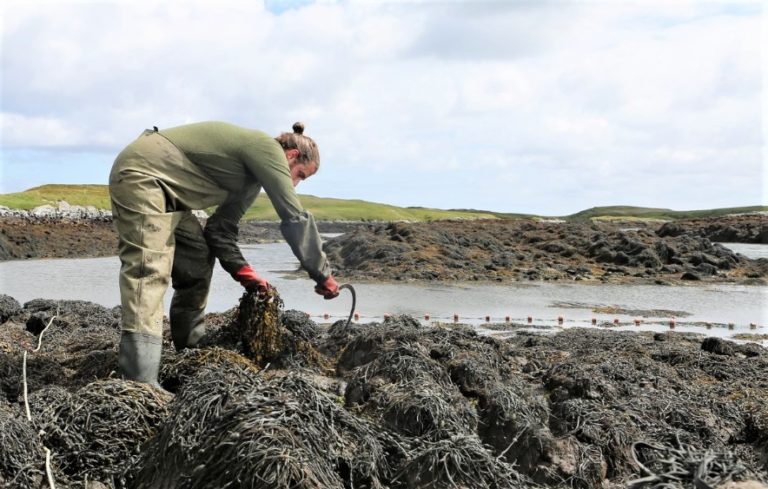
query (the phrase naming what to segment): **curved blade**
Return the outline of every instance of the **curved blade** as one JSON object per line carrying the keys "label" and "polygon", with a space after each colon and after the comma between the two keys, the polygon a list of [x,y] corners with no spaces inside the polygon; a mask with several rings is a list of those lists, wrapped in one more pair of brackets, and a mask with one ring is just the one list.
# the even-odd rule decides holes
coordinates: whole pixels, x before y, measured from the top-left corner
{"label": "curved blade", "polygon": [[351,284],[343,284],[339,286],[339,290],[346,289],[350,291],[352,296],[352,306],[346,325],[347,328],[350,324],[354,315],[355,310],[356,306],[356,292]]}

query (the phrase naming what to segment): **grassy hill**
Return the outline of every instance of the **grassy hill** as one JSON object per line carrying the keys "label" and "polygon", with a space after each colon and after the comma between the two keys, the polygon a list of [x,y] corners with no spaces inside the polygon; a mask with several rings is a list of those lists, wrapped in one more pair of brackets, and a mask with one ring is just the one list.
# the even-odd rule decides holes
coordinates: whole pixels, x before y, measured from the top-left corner
{"label": "grassy hill", "polygon": [[15,209],[21,209],[28,210],[41,205],[48,204],[54,205],[58,202],[63,200],[72,205],[91,206],[101,209],[110,209],[110,202],[107,185],[72,185],[56,184],[37,187],[22,192],[5,194],[0,194],[0,205]]}
{"label": "grassy hill", "polygon": [[620,218],[626,218],[668,220],[715,217],[731,214],[735,214],[755,212],[763,212],[768,211],[768,206],[757,206],[730,208],[724,208],[704,210],[674,211],[676,210],[660,208],[648,208],[628,206],[609,206],[607,207],[596,207],[584,210],[566,217],[567,220],[574,221],[580,221],[593,219]]}
{"label": "grassy hill", "polygon": [[[419,207],[401,207],[358,200],[349,200],[317,197],[309,195],[300,195],[300,199],[304,207],[311,211],[318,220],[425,221],[458,218],[468,219],[487,218],[499,218],[503,219],[522,218],[538,219],[544,217],[527,214],[503,213],[471,209],[442,210]],[[63,185],[54,184],[37,187],[19,193],[0,194],[0,205],[16,209],[30,209],[45,204],[55,205],[63,200],[73,205],[92,206],[102,209],[110,209],[108,190],[107,185]],[[713,217],[731,214],[764,211],[768,211],[768,206],[758,206],[701,210],[681,211],[659,208],[650,208],[627,206],[593,207],[568,216],[557,217],[570,221],[583,221],[593,219],[645,219],[670,220],[690,218]],[[276,220],[277,217],[268,199],[263,194],[246,213],[245,220]]]}
{"label": "grassy hill", "polygon": [[[309,195],[300,195],[300,202],[319,220],[351,220],[396,221],[400,220],[423,221],[457,218],[471,219],[484,218],[495,218],[493,213],[482,211],[459,211],[432,209],[419,207],[407,208],[358,200],[348,200],[316,197]],[[63,200],[72,205],[91,206],[102,209],[110,209],[108,189],[107,185],[63,185],[53,184],[33,188],[23,192],[4,194],[0,194],[0,205],[15,209],[28,210],[44,204],[54,205]],[[277,216],[266,194],[262,194],[245,214],[245,220],[277,220]]]}

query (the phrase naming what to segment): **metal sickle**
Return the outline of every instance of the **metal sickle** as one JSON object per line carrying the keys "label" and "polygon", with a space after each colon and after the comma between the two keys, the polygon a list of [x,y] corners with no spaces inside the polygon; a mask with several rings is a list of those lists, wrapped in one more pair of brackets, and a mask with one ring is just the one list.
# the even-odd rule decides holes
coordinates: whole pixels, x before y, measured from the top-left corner
{"label": "metal sickle", "polygon": [[339,291],[346,289],[350,291],[352,296],[352,306],[345,328],[351,324],[352,319],[355,312],[356,304],[356,292],[351,284],[343,284],[339,286]]}

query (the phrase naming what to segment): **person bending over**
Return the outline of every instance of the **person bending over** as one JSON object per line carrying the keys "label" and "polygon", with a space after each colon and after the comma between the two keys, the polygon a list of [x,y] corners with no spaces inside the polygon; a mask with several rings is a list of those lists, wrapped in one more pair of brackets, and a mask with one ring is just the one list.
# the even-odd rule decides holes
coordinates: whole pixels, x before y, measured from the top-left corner
{"label": "person bending over", "polygon": [[[157,378],[160,362],[164,295],[170,282],[174,290],[170,308],[171,335],[176,349],[194,347],[204,334],[204,316],[215,258],[231,276],[245,287],[264,293],[270,285],[245,260],[237,244],[239,221],[263,188],[268,195],[280,219],[280,230],[302,266],[316,283],[315,291],[330,300],[339,294],[338,285],[331,272],[313,216],[302,208],[294,186],[317,173],[319,166],[319,151],[314,141],[303,134],[304,124],[294,123],[292,133],[283,133],[274,139],[263,132],[223,122],[201,122],[160,130],[146,130],[117,156],[109,176],[109,188],[113,217],[119,239],[122,328],[118,360],[121,375],[127,379],[158,385]],[[205,209],[218,206],[203,228],[191,211]]]}

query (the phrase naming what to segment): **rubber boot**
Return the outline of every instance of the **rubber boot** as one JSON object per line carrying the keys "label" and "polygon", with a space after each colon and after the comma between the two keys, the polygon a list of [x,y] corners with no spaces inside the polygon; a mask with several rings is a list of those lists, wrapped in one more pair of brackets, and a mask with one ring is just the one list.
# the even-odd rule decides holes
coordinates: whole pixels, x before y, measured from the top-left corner
{"label": "rubber boot", "polygon": [[128,331],[122,331],[118,359],[119,372],[123,379],[147,383],[155,387],[160,388],[157,377],[160,365],[162,346],[162,339],[156,336]]}
{"label": "rubber boot", "polygon": [[178,352],[186,348],[195,348],[200,340],[205,334],[206,330],[204,322],[204,310],[184,311],[175,310],[171,307],[170,318],[171,334],[175,348]]}

